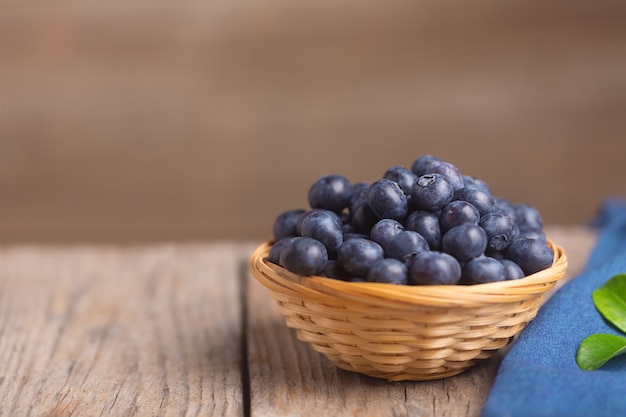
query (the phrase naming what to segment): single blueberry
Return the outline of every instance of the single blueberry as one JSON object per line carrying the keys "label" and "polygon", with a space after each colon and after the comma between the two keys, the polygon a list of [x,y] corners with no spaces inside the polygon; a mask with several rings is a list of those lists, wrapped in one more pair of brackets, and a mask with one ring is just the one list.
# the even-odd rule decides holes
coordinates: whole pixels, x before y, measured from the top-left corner
{"label": "single blueberry", "polygon": [[336,279],[344,281],[349,281],[351,277],[349,273],[342,268],[337,260],[329,260],[326,264],[322,271],[320,272],[320,276]]}
{"label": "single blueberry", "polygon": [[337,254],[337,259],[342,268],[350,274],[357,277],[366,277],[369,270],[372,266],[384,258],[384,252],[381,246],[371,240],[359,238],[346,240],[338,249]]}
{"label": "single blueberry", "polygon": [[480,220],[479,224],[486,232],[488,241],[487,250],[496,252],[505,250],[517,236],[519,232],[517,225],[513,218],[503,213],[497,212],[492,212],[483,216]]}
{"label": "single blueberry", "polygon": [[511,202],[507,199],[499,196],[496,200],[496,204],[492,210],[496,212],[500,212],[509,215],[512,219],[516,221],[516,216],[515,211]]}
{"label": "single blueberry", "polygon": [[388,218],[400,220],[406,217],[408,210],[408,204],[406,196],[397,182],[387,179],[380,179],[371,184],[368,191],[368,203],[373,212],[381,219]]}
{"label": "single blueberry", "polygon": [[464,264],[462,268],[462,277],[460,283],[465,285],[469,285],[486,283],[503,281],[505,278],[505,267],[499,260],[486,256],[479,256]]}
{"label": "single blueberry", "polygon": [[464,178],[458,168],[451,163],[440,160],[438,161],[433,161],[429,163],[425,174],[437,174],[441,175],[446,178],[453,188],[455,192],[465,186]]}
{"label": "single blueberry", "polygon": [[274,222],[273,226],[273,230],[274,240],[279,240],[286,237],[292,237],[298,235],[297,226],[300,216],[307,210],[301,209],[294,209],[285,211],[278,215]]}
{"label": "single blueberry", "polygon": [[471,176],[465,175],[463,176],[464,180],[464,187],[471,186],[481,189],[487,193],[492,194],[490,187],[488,186],[486,182],[480,179]]}
{"label": "single blueberry", "polygon": [[280,265],[280,254],[283,248],[287,246],[295,237],[286,237],[281,239],[274,242],[268,254],[267,260],[275,264]]}
{"label": "single blueberry", "polygon": [[525,275],[529,275],[540,271],[550,267],[553,262],[553,253],[546,243],[540,239],[516,238],[509,246],[506,252],[506,257],[520,266]]}
{"label": "single blueberry", "polygon": [[434,173],[432,174],[426,174],[418,178],[413,187],[412,196],[413,202],[418,209],[434,212],[440,210],[454,198],[454,191],[452,186],[448,180],[443,176],[439,174]]}
{"label": "single blueberry", "polygon": [[510,260],[506,259],[501,259],[500,261],[504,267],[505,276],[505,280],[513,280],[523,278],[525,275],[521,268],[514,262]]}
{"label": "single blueberry", "polygon": [[439,220],[439,216],[435,213],[421,210],[417,210],[408,215],[406,222],[406,230],[411,230],[417,232],[425,238],[431,250],[439,250],[441,246],[441,232]]}
{"label": "single blueberry", "polygon": [[375,224],[371,229],[369,235],[370,239],[378,243],[381,247],[385,248],[388,242],[392,237],[405,230],[404,226],[396,220],[387,218],[388,219],[382,219]]}
{"label": "single blueberry", "polygon": [[517,204],[513,206],[515,211],[516,219],[520,232],[537,231],[543,231],[543,221],[541,216],[538,210],[534,207],[530,205],[526,204]]}
{"label": "single blueberry", "polygon": [[339,213],[348,205],[352,195],[352,185],[345,177],[335,174],[323,176],[310,186],[308,194],[308,200],[311,207],[316,208],[326,209],[334,212]]}
{"label": "single blueberry", "polygon": [[488,193],[481,189],[473,186],[464,187],[456,191],[455,194],[454,199],[468,202],[474,206],[479,212],[481,217],[491,211],[496,204],[496,201],[492,194]]}
{"label": "single blueberry", "polygon": [[330,254],[334,253],[343,241],[343,233],[341,221],[337,214],[328,210],[319,209],[306,216],[303,220],[300,228],[301,236],[313,238],[321,242],[326,248]]}
{"label": "single blueberry", "polygon": [[281,250],[280,257],[280,265],[293,273],[307,276],[319,274],[325,266],[328,260],[328,254],[324,245],[320,242],[312,238],[306,237],[295,237]]}
{"label": "single blueberry", "polygon": [[421,252],[430,250],[428,243],[424,237],[418,233],[414,231],[405,230],[405,231],[399,233],[389,240],[385,248],[385,253],[387,257],[396,259],[404,262],[409,260],[414,255]]}
{"label": "single blueberry", "polygon": [[367,200],[363,200],[360,204],[355,206],[353,211],[351,214],[352,219],[351,222],[353,227],[353,231],[357,233],[361,233],[369,235],[371,229],[380,219],[373,211],[368,204]]}
{"label": "single blueberry", "polygon": [[411,170],[414,174],[418,177],[430,172],[429,169],[430,165],[435,162],[442,162],[441,159],[431,155],[424,155],[419,157],[412,163]]}
{"label": "single blueberry", "polygon": [[439,216],[439,220],[441,228],[444,233],[454,227],[464,224],[477,224],[480,220],[480,215],[477,209],[470,203],[460,200],[453,200],[443,208]]}
{"label": "single blueberry", "polygon": [[412,260],[409,267],[409,284],[418,285],[453,285],[458,283],[461,277],[461,267],[458,261],[450,255],[442,252],[426,251],[416,255]]}
{"label": "single blueberry", "polygon": [[372,266],[369,270],[367,276],[367,281],[372,282],[388,283],[392,284],[403,285],[407,284],[407,276],[408,278],[407,266],[402,262],[398,260],[390,258],[385,258]]}
{"label": "single blueberry", "polygon": [[384,174],[382,178],[391,180],[397,183],[401,188],[406,195],[410,195],[412,191],[413,183],[417,180],[417,176],[412,172],[403,166],[399,165],[391,166]]}
{"label": "single blueberry", "polygon": [[460,262],[466,262],[473,258],[483,255],[487,245],[487,236],[485,232],[480,226],[471,224],[463,224],[452,228],[445,233],[442,238],[442,245],[443,251],[453,256]]}

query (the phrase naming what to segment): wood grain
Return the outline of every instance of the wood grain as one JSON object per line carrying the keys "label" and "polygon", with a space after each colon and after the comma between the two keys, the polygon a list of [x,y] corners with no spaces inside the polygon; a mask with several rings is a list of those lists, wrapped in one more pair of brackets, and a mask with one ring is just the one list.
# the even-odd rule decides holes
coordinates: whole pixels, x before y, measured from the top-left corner
{"label": "wood grain", "polygon": [[[419,417],[450,416],[479,416],[502,359],[508,348],[503,348],[495,355],[463,373],[454,377],[435,381],[413,382],[390,382],[340,370],[323,356],[296,338],[295,332],[284,325],[284,321],[266,290],[251,276],[248,281],[248,345],[252,416],[305,416],[316,417],[321,414],[331,416],[415,416]],[[567,228],[553,227],[546,230],[569,254],[570,264],[565,281],[570,279],[582,270],[594,238],[593,232],[584,228]]]}
{"label": "wood grain", "polygon": [[241,321],[239,284],[236,279],[242,252],[234,245],[191,246],[181,247],[173,244],[138,248],[85,247],[57,248],[31,247],[8,248],[0,251],[0,416],[109,416],[242,415],[241,346]]}
{"label": "wood grain", "polygon": [[[249,275],[248,260],[257,242],[208,242],[189,244],[166,243],[138,246],[105,246],[97,245],[51,246],[37,245],[0,247],[0,416],[241,416],[245,417],[286,416],[478,416],[506,349],[459,376],[437,381],[392,383],[341,370],[297,338],[285,324],[268,292]],[[569,277],[582,269],[595,235],[583,228],[549,228],[549,234],[566,249],[570,258]]]}

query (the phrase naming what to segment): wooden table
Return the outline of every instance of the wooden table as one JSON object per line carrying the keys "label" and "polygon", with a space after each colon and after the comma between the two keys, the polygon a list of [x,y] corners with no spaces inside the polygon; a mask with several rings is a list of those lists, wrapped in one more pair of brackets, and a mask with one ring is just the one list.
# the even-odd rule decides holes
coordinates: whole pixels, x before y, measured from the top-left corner
{"label": "wooden table", "polygon": [[[124,246],[80,245],[64,246],[24,245],[0,248],[0,416],[185,416],[204,415],[227,416],[478,416],[505,351],[458,376],[430,382],[389,382],[343,371],[296,339],[294,332],[286,327],[267,291],[250,276],[247,259],[258,242],[211,242],[203,243],[170,243]],[[595,235],[587,229],[551,227],[548,233],[567,250],[570,263],[568,278],[581,271]]]}

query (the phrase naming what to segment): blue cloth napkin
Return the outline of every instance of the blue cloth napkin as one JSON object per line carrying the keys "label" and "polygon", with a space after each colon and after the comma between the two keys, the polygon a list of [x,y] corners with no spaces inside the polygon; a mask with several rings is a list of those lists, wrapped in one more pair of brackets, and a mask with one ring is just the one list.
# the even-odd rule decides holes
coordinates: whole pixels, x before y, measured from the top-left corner
{"label": "blue cloth napkin", "polygon": [[600,232],[584,271],[554,294],[539,311],[537,316],[520,335],[503,361],[482,412],[482,417],[507,417],[578,416],[609,417],[626,416],[626,356],[615,357],[598,370],[586,371],[580,369],[575,360],[580,341],[594,333],[623,334],[604,319],[597,310],[591,297],[592,292],[616,274],[626,273],[626,201],[612,200],[605,204],[597,222]]}

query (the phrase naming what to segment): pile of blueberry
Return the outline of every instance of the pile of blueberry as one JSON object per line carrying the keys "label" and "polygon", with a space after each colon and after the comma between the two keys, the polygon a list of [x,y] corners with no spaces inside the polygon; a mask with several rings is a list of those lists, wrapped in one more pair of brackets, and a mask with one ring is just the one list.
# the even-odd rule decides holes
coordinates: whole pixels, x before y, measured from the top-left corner
{"label": "pile of blueberry", "polygon": [[541,216],[534,207],[524,204],[514,204],[503,198],[495,198],[485,182],[463,174],[452,164],[430,155],[424,155],[415,160],[410,169],[399,165],[389,168],[380,179],[370,184],[361,182],[352,184],[344,177],[336,174],[323,176],[310,187],[308,194],[309,209],[295,209],[286,211],[277,216],[273,225],[274,242],[267,259],[298,275],[315,275],[350,281],[419,285],[473,284],[518,279],[552,266],[553,252],[547,244]]}

